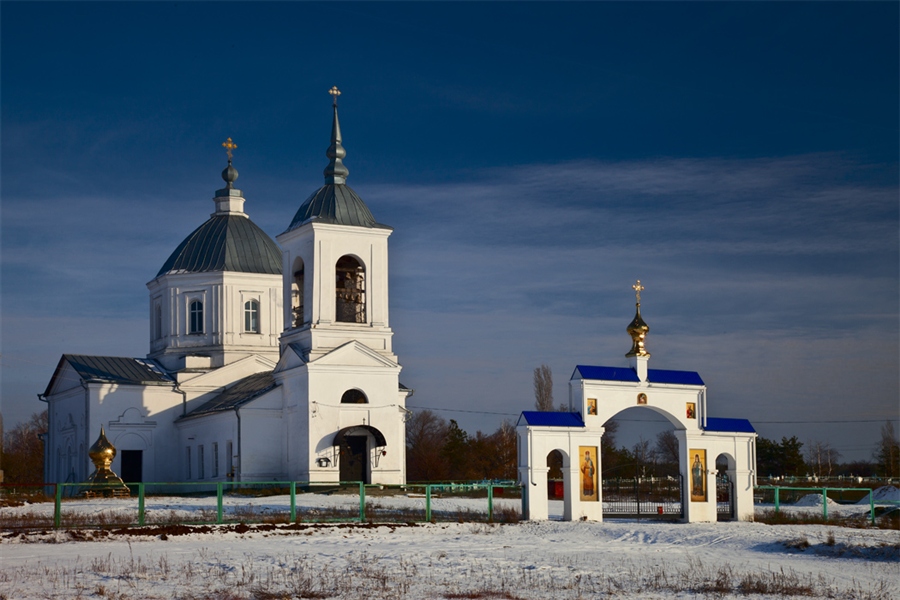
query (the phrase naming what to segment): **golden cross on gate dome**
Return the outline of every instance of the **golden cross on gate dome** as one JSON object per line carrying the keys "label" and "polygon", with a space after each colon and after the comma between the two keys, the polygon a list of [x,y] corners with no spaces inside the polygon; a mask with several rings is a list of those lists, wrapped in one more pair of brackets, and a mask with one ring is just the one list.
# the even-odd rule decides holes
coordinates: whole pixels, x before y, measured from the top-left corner
{"label": "golden cross on gate dome", "polygon": [[333,86],[328,92],[329,94],[333,96],[333,105],[337,107],[337,99],[340,94],[341,96],[341,93],[337,86]]}
{"label": "golden cross on gate dome", "polygon": [[223,142],[222,145],[227,151],[227,156],[230,163],[233,158],[232,150],[238,147],[235,143],[232,142],[232,138],[229,137],[226,142]]}
{"label": "golden cross on gate dome", "polygon": [[643,285],[641,284],[640,280],[637,280],[636,283],[631,287],[635,290],[636,294],[636,301],[639,305],[640,303],[640,293],[645,289]]}

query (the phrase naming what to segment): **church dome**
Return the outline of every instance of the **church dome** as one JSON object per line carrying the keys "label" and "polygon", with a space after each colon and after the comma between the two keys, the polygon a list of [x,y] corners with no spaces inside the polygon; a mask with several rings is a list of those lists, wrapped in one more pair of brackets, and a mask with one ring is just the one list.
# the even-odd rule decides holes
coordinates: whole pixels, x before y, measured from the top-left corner
{"label": "church dome", "polygon": [[216,214],[186,237],[170,256],[158,273],[157,277],[170,273],[192,273],[222,271],[230,271],[281,275],[282,269],[280,249],[270,237],[247,217],[234,214]]}
{"label": "church dome", "polygon": [[328,223],[368,227],[375,227],[377,224],[371,212],[364,202],[354,190],[345,184],[329,184],[323,186],[309,197],[297,211],[288,229],[292,229],[311,220]]}
{"label": "church dome", "polygon": [[289,231],[309,222],[315,222],[366,227],[389,228],[376,222],[371,212],[359,195],[345,183],[350,171],[343,163],[346,153],[343,147],[337,108],[336,98],[340,93],[335,86],[330,92],[335,98],[333,109],[333,124],[330,145],[326,152],[329,163],[324,171],[325,185],[309,196],[296,213],[287,229]]}

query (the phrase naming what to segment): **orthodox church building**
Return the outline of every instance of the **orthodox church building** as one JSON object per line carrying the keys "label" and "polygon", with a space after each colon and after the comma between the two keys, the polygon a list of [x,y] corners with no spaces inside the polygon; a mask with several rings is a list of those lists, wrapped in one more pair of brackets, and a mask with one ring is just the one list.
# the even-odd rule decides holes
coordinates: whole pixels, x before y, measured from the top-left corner
{"label": "orthodox church building", "polygon": [[150,349],[146,359],[63,354],[41,399],[48,403],[49,425],[45,456],[45,482],[85,482],[93,468],[87,451],[103,430],[118,452],[112,469],[127,482],[363,481],[367,483],[401,484],[405,482],[405,400],[413,392],[399,383],[400,365],[392,350],[392,332],[389,324],[388,239],[393,229],[377,222],[359,195],[348,184],[337,106],[338,89],[333,87],[333,122],[324,184],[303,203],[276,242],[249,219],[232,161],[235,144],[227,140],[228,165],[222,174],[226,186],[215,192],[213,214],[175,249],[149,283]]}

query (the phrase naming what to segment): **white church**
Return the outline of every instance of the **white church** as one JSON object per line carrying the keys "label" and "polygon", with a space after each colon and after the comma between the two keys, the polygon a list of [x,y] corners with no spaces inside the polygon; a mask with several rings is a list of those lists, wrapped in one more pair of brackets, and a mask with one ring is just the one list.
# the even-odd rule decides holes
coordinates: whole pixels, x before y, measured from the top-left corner
{"label": "white church", "polygon": [[333,122],[324,185],[310,195],[275,242],[244,213],[245,198],[235,184],[239,174],[232,164],[234,144],[227,140],[228,165],[222,174],[226,186],[215,193],[212,216],[184,239],[149,283],[150,347],[146,359],[63,354],[41,399],[47,403],[49,416],[44,478],[45,482],[85,482],[93,468],[87,451],[103,430],[118,452],[111,468],[127,482],[362,481],[366,483],[405,484],[405,401],[413,393],[399,382],[401,367],[392,349],[392,331],[389,324],[388,239],[393,229],[377,222],[363,200],[348,185],[337,107],[338,88],[334,88]]}

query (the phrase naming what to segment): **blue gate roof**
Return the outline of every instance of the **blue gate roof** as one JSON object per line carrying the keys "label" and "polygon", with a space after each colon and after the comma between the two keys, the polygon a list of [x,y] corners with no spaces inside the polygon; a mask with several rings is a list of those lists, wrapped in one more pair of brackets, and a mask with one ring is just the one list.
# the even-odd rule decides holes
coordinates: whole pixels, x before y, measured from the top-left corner
{"label": "blue gate roof", "polygon": [[[578,365],[575,370],[583,379],[607,381],[616,381],[638,383],[639,379],[635,371],[629,367],[613,367]],[[705,385],[698,372],[654,369],[648,369],[648,382],[653,383],[688,385]]]}
{"label": "blue gate roof", "polygon": [[707,431],[720,432],[756,433],[756,432],[749,420],[744,419],[724,418],[718,418],[708,417],[706,420],[706,425],[704,429]]}
{"label": "blue gate roof", "polygon": [[579,413],[557,412],[527,411],[522,411],[520,421],[524,419],[527,425],[536,426],[565,427],[583,427],[585,426]]}

